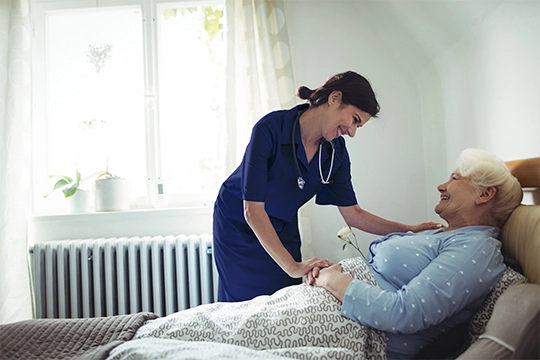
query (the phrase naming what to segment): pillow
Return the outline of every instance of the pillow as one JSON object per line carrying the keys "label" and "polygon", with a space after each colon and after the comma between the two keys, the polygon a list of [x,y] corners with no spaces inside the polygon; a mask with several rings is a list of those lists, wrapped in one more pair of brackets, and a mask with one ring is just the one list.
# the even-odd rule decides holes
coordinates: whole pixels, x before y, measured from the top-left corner
{"label": "pillow", "polygon": [[514,284],[499,299],[496,306],[483,334],[475,341],[459,359],[539,359],[538,337],[540,322],[540,308],[537,303],[540,298],[540,285],[532,284]]}
{"label": "pillow", "polygon": [[492,315],[495,304],[499,298],[511,285],[529,283],[528,278],[509,267],[507,267],[501,276],[495,288],[490,293],[481,306],[472,317],[469,323],[469,338],[470,344],[477,340],[480,335],[484,332],[487,324]]}
{"label": "pillow", "polygon": [[[511,285],[524,283],[528,283],[527,278],[508,266],[501,276],[497,284],[474,314],[469,322],[452,329],[446,333],[440,338],[431,344],[420,354],[415,359],[454,359],[468,349],[470,345],[474,343],[480,335],[484,333],[486,326],[492,315],[495,304],[500,297]],[[465,335],[462,331],[466,331]]]}

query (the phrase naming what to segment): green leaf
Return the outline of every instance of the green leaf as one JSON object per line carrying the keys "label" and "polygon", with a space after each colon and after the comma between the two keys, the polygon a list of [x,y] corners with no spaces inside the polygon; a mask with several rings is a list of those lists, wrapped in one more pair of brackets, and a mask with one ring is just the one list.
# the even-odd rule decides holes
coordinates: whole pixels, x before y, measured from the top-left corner
{"label": "green leaf", "polygon": [[52,191],[46,195],[44,195],[44,198],[46,198],[50,195],[55,191],[64,188],[73,182],[73,181],[70,177],[59,175],[49,175],[49,178],[58,177],[60,178],[55,184]]}
{"label": "green leaf", "polygon": [[66,187],[62,190],[66,198],[72,196],[77,191],[79,184],[79,182],[75,182]]}
{"label": "green leaf", "polygon": [[56,190],[64,187],[71,183],[72,181],[70,178],[69,181],[65,179],[59,179],[55,184],[53,188],[53,190]]}
{"label": "green leaf", "polygon": [[344,245],[343,243],[342,250],[343,251],[347,245],[347,243],[345,243]]}
{"label": "green leaf", "polygon": [[56,175],[52,174],[54,175],[48,175],[48,177],[52,179],[53,178],[59,178],[64,180],[68,182],[69,183],[73,182],[73,179],[70,177],[63,175]]}

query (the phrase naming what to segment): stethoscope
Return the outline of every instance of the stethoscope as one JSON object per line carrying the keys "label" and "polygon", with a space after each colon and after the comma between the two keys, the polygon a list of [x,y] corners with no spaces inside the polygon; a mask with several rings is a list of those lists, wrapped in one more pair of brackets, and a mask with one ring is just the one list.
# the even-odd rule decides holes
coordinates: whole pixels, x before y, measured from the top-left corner
{"label": "stethoscope", "polygon": [[[329,141],[323,138],[322,137],[319,147],[319,171],[322,184],[326,185],[330,184],[330,176],[332,172],[334,160],[335,150],[335,146],[332,141]],[[293,125],[291,137],[292,148],[293,158],[295,164],[298,177],[297,178],[297,185],[302,191],[305,185],[305,180],[303,179],[296,154],[295,141],[295,130],[299,120],[301,114],[300,112],[297,116]],[[329,171],[325,180],[322,170],[322,151],[324,142],[330,142],[332,149],[332,156]]]}

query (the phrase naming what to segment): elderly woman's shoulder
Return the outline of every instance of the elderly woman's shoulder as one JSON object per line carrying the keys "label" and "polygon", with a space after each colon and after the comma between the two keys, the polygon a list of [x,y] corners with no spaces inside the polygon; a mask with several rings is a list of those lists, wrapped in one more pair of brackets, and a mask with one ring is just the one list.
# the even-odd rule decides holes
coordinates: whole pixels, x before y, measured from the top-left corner
{"label": "elderly woman's shoulder", "polygon": [[479,246],[489,245],[498,248],[501,244],[498,239],[500,232],[498,228],[487,226],[470,226],[446,232],[440,233],[445,243],[458,245],[466,247],[470,247],[474,245]]}

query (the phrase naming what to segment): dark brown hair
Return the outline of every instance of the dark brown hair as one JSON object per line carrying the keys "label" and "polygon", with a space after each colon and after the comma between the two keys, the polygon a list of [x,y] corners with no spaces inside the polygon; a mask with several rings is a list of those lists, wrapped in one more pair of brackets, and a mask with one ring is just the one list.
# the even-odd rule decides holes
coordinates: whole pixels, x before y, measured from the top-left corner
{"label": "dark brown hair", "polygon": [[368,80],[364,77],[353,71],[348,71],[333,76],[317,89],[313,90],[305,86],[300,86],[297,91],[297,96],[302,99],[308,100],[310,106],[317,107],[327,102],[330,94],[334,91],[338,90],[342,92],[342,103],[346,105],[352,105],[369,114],[374,118],[379,113],[380,107],[377,101],[373,90]]}

